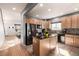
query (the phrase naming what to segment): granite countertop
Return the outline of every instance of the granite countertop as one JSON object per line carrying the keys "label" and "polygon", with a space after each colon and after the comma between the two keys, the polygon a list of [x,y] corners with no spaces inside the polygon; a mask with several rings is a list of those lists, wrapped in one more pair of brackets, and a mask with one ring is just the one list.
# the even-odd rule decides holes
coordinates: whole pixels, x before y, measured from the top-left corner
{"label": "granite countertop", "polygon": [[56,37],[57,37],[58,34],[52,34],[47,38],[41,38],[33,37],[37,39],[35,40],[42,40],[51,38]]}
{"label": "granite countertop", "polygon": [[65,34],[72,35],[78,35],[79,37],[79,34],[67,33]]}
{"label": "granite countertop", "polygon": [[54,37],[58,35],[59,34],[51,34],[50,37]]}

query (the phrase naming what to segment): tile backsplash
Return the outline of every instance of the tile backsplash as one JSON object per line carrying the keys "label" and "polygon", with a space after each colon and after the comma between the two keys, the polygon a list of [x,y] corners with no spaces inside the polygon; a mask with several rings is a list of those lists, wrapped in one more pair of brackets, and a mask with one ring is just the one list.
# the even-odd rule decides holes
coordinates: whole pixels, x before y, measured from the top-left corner
{"label": "tile backsplash", "polygon": [[69,29],[64,29],[65,31],[65,33],[70,34],[72,34],[79,35],[79,28],[67,28]]}

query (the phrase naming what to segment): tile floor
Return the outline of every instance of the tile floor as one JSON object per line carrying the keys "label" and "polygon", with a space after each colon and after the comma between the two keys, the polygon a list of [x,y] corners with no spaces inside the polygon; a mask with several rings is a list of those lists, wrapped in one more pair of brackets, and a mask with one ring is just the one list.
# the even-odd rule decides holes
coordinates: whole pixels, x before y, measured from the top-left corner
{"label": "tile floor", "polygon": [[67,45],[60,43],[58,43],[58,45],[56,49],[54,50],[56,51],[52,51],[50,54],[50,56],[79,56],[79,48]]}

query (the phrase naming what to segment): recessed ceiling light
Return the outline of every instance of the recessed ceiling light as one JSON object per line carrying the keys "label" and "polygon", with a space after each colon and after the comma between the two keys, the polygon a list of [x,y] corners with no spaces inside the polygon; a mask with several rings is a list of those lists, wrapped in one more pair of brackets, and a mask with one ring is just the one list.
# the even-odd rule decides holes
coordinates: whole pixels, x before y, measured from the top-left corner
{"label": "recessed ceiling light", "polygon": [[41,2],[40,7],[43,7],[43,4]]}
{"label": "recessed ceiling light", "polygon": [[77,11],[79,9],[77,8],[73,9]]}
{"label": "recessed ceiling light", "polygon": [[48,9],[48,11],[51,11],[51,9]]}
{"label": "recessed ceiling light", "polygon": [[36,17],[39,17],[39,15],[36,15]]}
{"label": "recessed ceiling light", "polygon": [[12,10],[16,10],[16,8],[12,8]]}
{"label": "recessed ceiling light", "polygon": [[60,13],[61,15],[65,13]]}

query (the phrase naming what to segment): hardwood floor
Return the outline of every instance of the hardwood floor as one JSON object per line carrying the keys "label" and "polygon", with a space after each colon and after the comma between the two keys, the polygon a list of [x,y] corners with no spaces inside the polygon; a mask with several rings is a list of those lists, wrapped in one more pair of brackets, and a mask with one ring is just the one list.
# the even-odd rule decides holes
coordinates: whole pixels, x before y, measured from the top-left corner
{"label": "hardwood floor", "polygon": [[6,41],[15,40],[17,37],[14,35],[6,35],[5,37]]}
{"label": "hardwood floor", "polygon": [[[5,40],[5,42],[1,48],[0,49],[0,56],[33,56],[33,52],[37,52],[35,51],[37,50],[34,51],[33,48],[36,48],[31,45],[29,46],[25,46],[20,43],[20,39],[19,39],[15,36],[13,37],[9,37],[11,38],[7,37],[8,39],[9,40]],[[59,45],[57,45],[55,50],[52,50],[50,54],[48,55],[51,56],[79,56],[79,48],[78,48],[71,46],[59,43],[57,44]],[[43,47],[43,52],[45,52],[45,50]],[[55,42],[52,42],[52,46],[54,43]],[[35,42],[36,42],[36,41],[35,40]],[[43,41],[42,40],[42,42],[43,42]],[[36,44],[35,43],[35,45],[36,45]],[[46,44],[45,43],[45,45],[46,45]],[[42,45],[41,44],[41,46],[42,46]],[[57,48],[57,46],[58,46],[58,47]]]}
{"label": "hardwood floor", "polygon": [[30,53],[26,50],[28,49],[23,48],[19,43],[18,45],[11,47],[7,49],[3,50],[0,51],[0,56],[30,56]]}
{"label": "hardwood floor", "polygon": [[[15,36],[11,37],[6,37],[8,38],[8,42],[7,39],[5,41],[3,45],[0,49],[0,56],[30,56],[31,54],[31,52],[27,50],[27,47],[22,45],[20,42],[20,39],[19,39]],[[25,47],[26,47],[26,48],[25,49]]]}

